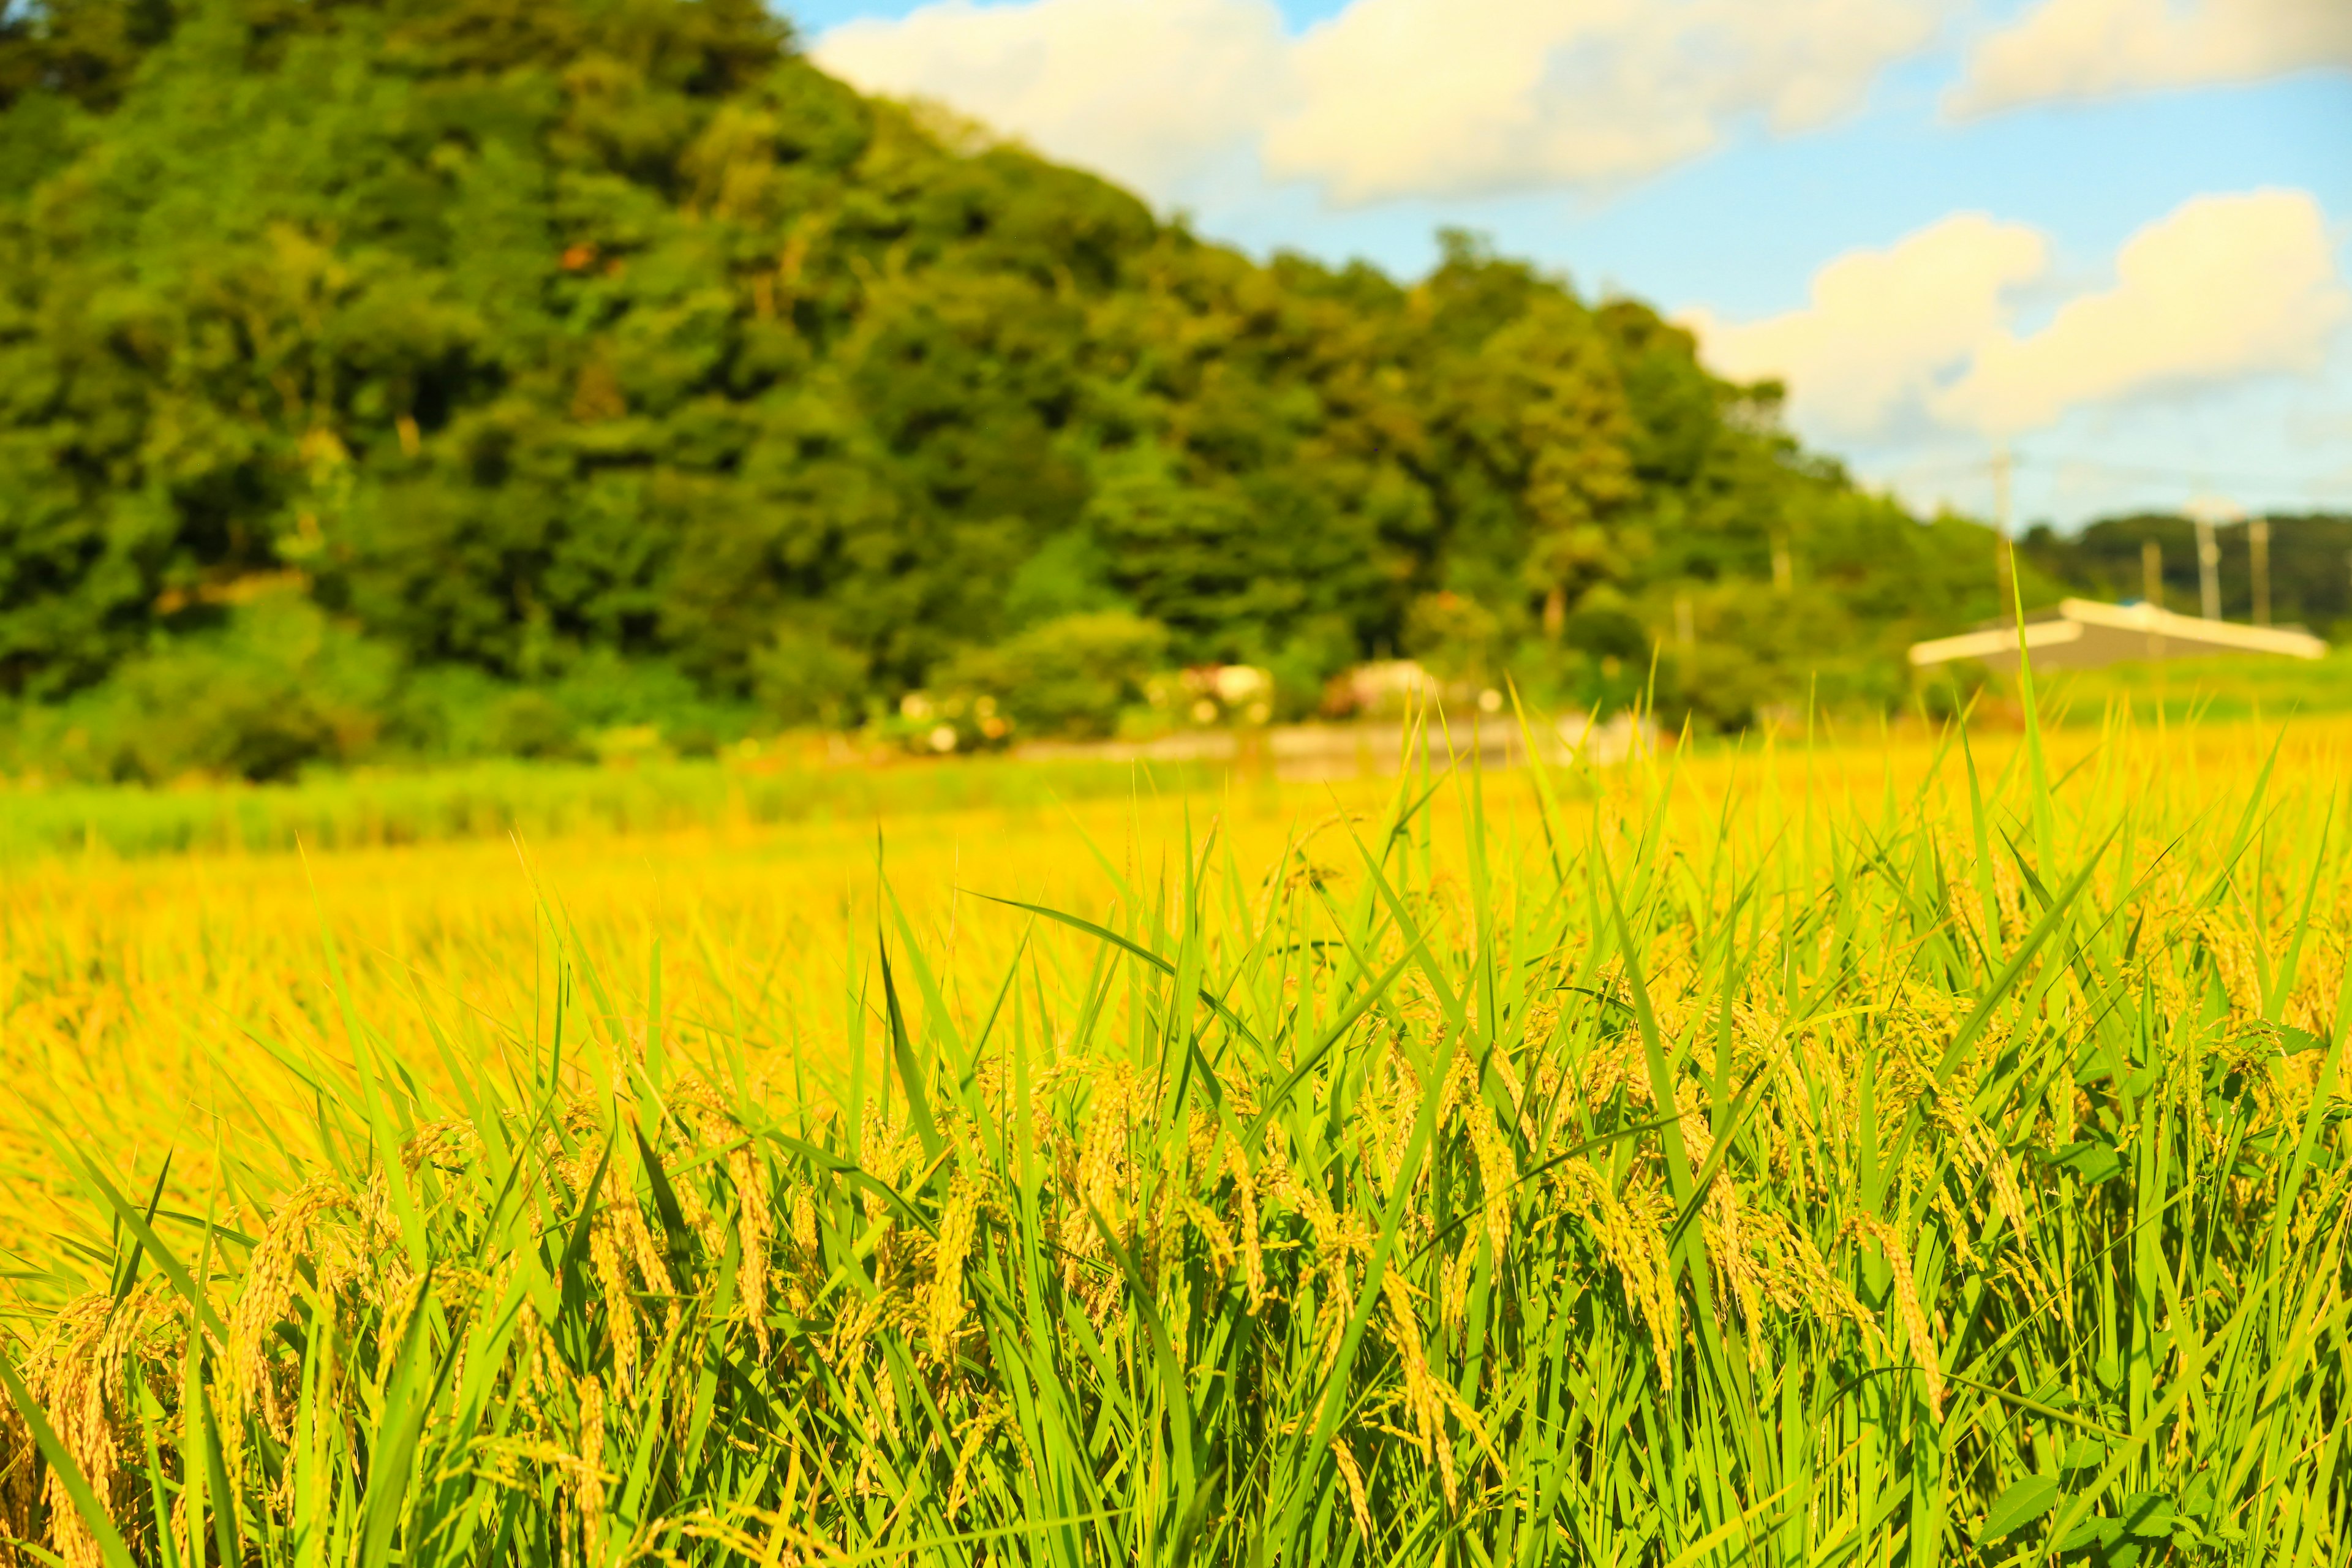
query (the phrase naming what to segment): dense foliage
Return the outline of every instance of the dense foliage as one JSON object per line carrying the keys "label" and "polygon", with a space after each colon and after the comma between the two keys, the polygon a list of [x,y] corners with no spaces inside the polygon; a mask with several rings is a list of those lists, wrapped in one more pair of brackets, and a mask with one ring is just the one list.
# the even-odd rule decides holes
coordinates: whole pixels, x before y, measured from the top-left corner
{"label": "dense foliage", "polygon": [[[1777,390],[1711,377],[1686,334],[1637,301],[1586,301],[1566,283],[1457,235],[1418,284],[1284,255],[1263,265],[1159,218],[1127,193],[926,111],[862,98],[808,64],[760,0],[49,0],[0,8],[0,694],[17,706],[18,752],[82,773],[161,777],[191,768],[267,776],[364,752],[564,754],[597,727],[657,721],[681,744],[765,725],[854,722],[952,671],[989,673],[1032,731],[1099,723],[1104,696],[1073,726],[1068,674],[1109,638],[1126,659],[1267,666],[1290,712],[1314,707],[1333,672],[1383,651],[1419,653],[1451,677],[1590,700],[1631,692],[1660,651],[1666,700],[1729,724],[1824,676],[1828,697],[1899,700],[1904,642],[1996,611],[1992,546],[1974,524],[1915,522],[1777,433]],[[1021,714],[1033,667],[1062,695]]]}

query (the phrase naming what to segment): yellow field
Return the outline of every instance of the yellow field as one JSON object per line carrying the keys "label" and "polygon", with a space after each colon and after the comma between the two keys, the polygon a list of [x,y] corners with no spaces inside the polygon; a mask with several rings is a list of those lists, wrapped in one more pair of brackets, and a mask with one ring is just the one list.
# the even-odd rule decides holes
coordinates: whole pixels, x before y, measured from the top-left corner
{"label": "yellow field", "polygon": [[2352,1003],[2352,724],[2295,725],[1927,738],[1670,755],[1595,773],[1426,777],[838,824],[293,855],[55,858],[16,866],[0,898],[0,1238],[23,1260],[0,1442],[0,1565],[12,1531],[73,1563],[378,1561],[964,1562],[982,1538],[1029,1562],[1282,1561],[1707,1563],[2339,1563],[2352,1547],[2352,1105],[2345,1067]]}
{"label": "yellow field", "polygon": [[[1185,843],[1213,837],[1216,856],[1255,887],[1300,842],[1341,882],[1353,879],[1340,813],[1360,824],[1379,813],[1395,784],[1371,779],[1337,785],[1247,782],[1224,793],[1161,797],[1142,783],[1129,801],[973,812],[913,812],[856,828],[838,823],[568,837],[545,844],[482,840],[327,854],[209,854],[133,860],[72,855],[16,868],[0,891],[0,1247],[48,1258],[44,1237],[92,1223],[90,1198],[55,1161],[57,1139],[114,1162],[132,1183],[152,1181],[169,1153],[174,1194],[199,1206],[224,1154],[243,1177],[223,1201],[275,1194],[313,1159],[314,1101],[284,1058],[351,1061],[324,938],[335,940],[352,1011],[416,1073],[432,1074],[446,1047],[494,1055],[552,1037],[554,921],[572,934],[628,1029],[641,1037],[656,942],[669,1029],[735,1039],[764,1074],[784,1075],[796,1055],[837,1063],[874,959],[879,871],[961,1008],[984,1007],[1020,941],[1083,965],[1086,944],[979,898],[987,893],[1099,915],[1117,899],[1113,873],[1146,889],[1181,879]],[[1887,745],[1778,743],[1556,780],[1556,789],[1605,816],[1668,795],[1677,837],[1703,836],[1727,809],[1751,847],[1799,848],[1812,877],[1854,849],[1854,830],[1926,786],[1955,843],[1965,841],[1967,800],[1955,753],[1915,733]],[[2210,727],[2168,736],[2058,731],[2048,762],[2062,803],[2091,795],[2130,806],[2147,846],[2231,809],[2280,744],[2273,812],[2323,832],[2326,805],[2352,806],[2352,721]],[[1484,805],[1514,862],[1541,841],[1531,778],[1507,771],[1483,780]],[[2297,1006],[2317,1007],[2345,940],[2352,888],[2332,886]],[[2026,792],[2018,736],[1995,734],[1974,742],[1987,787]],[[1465,791],[1439,791],[1437,878],[1459,878],[1442,840],[1459,832]],[[864,995],[869,1030],[880,1003]]]}
{"label": "yellow field", "polygon": [[[601,834],[538,844],[482,840],[327,854],[207,854],[134,860],[70,855],[16,868],[0,896],[0,1247],[48,1258],[47,1235],[92,1224],[89,1194],[58,1167],[58,1139],[111,1161],[132,1182],[152,1181],[168,1152],[175,1197],[200,1208],[223,1159],[244,1177],[223,1199],[278,1194],[315,1157],[312,1100],[285,1058],[352,1062],[325,941],[332,936],[353,1014],[420,1074],[435,1075],[441,1056],[429,1018],[455,1050],[525,1055],[554,1033],[553,921],[575,937],[629,1030],[642,1037],[656,942],[669,1029],[694,1037],[703,1025],[735,1037],[765,1071],[782,1076],[796,1052],[836,1062],[846,1037],[845,999],[872,964],[881,872],[914,931],[948,958],[959,1003],[1000,974],[1030,921],[956,889],[1084,908],[1110,891],[1089,840],[1125,875],[1150,883],[1181,862],[1187,821],[1256,871],[1339,809],[1373,809],[1386,787],[1369,783],[1333,789],[1253,785],[1238,795],[982,812],[919,812],[866,826],[732,826],[631,837]],[[582,995],[567,1038],[580,1039],[595,999]],[[1524,782],[1504,780],[1496,797],[1524,804]]]}

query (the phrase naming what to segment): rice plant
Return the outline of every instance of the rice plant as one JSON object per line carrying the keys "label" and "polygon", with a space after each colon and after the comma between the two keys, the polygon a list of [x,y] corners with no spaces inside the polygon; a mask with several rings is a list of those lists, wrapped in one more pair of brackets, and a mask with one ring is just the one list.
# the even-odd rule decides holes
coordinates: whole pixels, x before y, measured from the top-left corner
{"label": "rice plant", "polygon": [[1696,784],[1668,756],[1611,773],[1407,776],[1376,810],[1345,800],[1248,858],[1205,805],[1163,858],[1047,827],[1020,850],[1091,861],[1097,896],[1052,904],[967,878],[948,932],[878,885],[828,1012],[779,1044],[764,994],[707,964],[693,1005],[666,1005],[659,944],[625,979],[550,888],[546,994],[488,1045],[478,1019],[422,993],[397,1023],[327,925],[312,936],[331,976],[320,1040],[243,1058],[310,1113],[279,1186],[262,1192],[216,1153],[208,1187],[61,1131],[51,1144],[99,1221],[37,1273],[85,1288],[25,1316],[0,1436],[0,1514],[11,1562],[91,1564],[532,1563],[2339,1563],[2352,1559],[2346,945],[2352,932],[2340,736],[2256,753],[2113,721],[2065,766],[2032,733],[1993,756],[1960,730],[1871,789],[1865,768],[1801,751],[1728,763]]}

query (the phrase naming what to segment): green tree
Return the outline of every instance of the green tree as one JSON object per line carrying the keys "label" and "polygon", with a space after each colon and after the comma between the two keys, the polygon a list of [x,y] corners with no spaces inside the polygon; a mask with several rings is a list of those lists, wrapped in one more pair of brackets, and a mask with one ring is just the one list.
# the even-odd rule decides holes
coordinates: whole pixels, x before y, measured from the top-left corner
{"label": "green tree", "polygon": [[1900,678],[1898,641],[1923,616],[1969,616],[1992,599],[1990,543],[1958,521],[1925,529],[1801,451],[1776,426],[1778,391],[1712,377],[1687,335],[1635,301],[1587,302],[1566,282],[1453,233],[1433,272],[1412,283],[1289,255],[1260,263],[1156,216],[1130,194],[926,112],[862,98],[810,65],[760,0],[54,0],[0,8],[0,696],[38,706],[121,682],[152,647],[220,633],[223,605],[272,584],[298,594],[391,672],[377,746],[490,745],[492,693],[540,689],[574,727],[593,722],[573,694],[601,681],[694,710],[838,721],[888,704],[971,657],[1067,616],[1131,614],[1165,629],[1167,659],[1267,663],[1294,709],[1345,664],[1415,639],[1414,614],[1449,594],[1476,612],[1485,662],[1604,660],[1669,626],[1675,585],[1769,583],[1776,551],[1854,618],[1853,658]]}

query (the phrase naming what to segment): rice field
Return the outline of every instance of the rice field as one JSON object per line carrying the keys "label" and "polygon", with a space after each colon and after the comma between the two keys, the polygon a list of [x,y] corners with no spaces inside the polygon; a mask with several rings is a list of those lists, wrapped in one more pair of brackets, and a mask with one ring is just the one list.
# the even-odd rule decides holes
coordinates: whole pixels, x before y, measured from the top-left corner
{"label": "rice field", "polygon": [[728,813],[633,833],[122,859],[101,847],[14,858],[0,889],[0,1241],[13,1260],[0,1445],[0,1559],[17,1563],[882,1563],[2335,1564],[2352,1560],[2347,1026],[2352,1024],[2352,725],[2137,727],[2124,718],[2056,732],[1768,744],[1583,773],[1433,773],[1326,787],[1133,783],[1124,796],[779,823]]}
{"label": "rice field", "polygon": [[[161,791],[31,782],[0,789],[0,867],[74,852],[112,858],[406,847],[484,838],[635,837],[711,826],[749,828],[803,824],[852,825],[950,811],[1025,811],[1046,802],[1124,798],[1138,785],[1130,764],[1087,759],[985,761],[930,766],[829,766],[780,744],[726,761],[660,759],[617,766],[484,762],[424,772],[358,772],[268,786],[199,782]],[[1164,785],[1200,787],[1209,775],[1201,768],[1162,765],[1156,775]]]}

